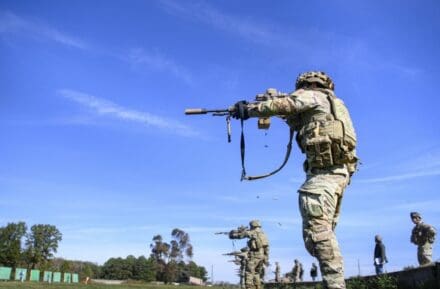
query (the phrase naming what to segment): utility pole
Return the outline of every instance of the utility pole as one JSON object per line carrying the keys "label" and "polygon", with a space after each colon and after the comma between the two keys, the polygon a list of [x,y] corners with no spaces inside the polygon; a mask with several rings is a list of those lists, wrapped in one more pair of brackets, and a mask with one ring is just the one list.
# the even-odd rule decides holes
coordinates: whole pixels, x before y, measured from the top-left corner
{"label": "utility pole", "polygon": [[214,266],[212,264],[211,269],[211,284],[214,285],[214,275],[213,270]]}
{"label": "utility pole", "polygon": [[360,262],[358,258],[358,274],[359,278],[361,275]]}

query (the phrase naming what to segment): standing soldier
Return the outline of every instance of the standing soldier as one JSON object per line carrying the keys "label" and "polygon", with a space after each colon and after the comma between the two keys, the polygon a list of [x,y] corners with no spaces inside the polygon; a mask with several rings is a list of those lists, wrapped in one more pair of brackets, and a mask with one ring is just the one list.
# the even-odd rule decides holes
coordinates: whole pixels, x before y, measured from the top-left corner
{"label": "standing soldier", "polygon": [[434,243],[436,232],[435,228],[432,226],[423,222],[421,216],[418,212],[411,212],[410,215],[412,221],[415,225],[412,231],[411,238],[411,242],[417,245],[418,249],[417,254],[419,265],[422,266],[428,265],[432,263],[432,244]]}
{"label": "standing soldier", "polygon": [[246,289],[261,289],[261,282],[264,277],[264,266],[268,265],[269,255],[269,245],[268,240],[266,234],[262,231],[260,222],[257,220],[251,220],[250,223],[250,229],[239,228],[238,230],[234,230],[230,231],[229,236],[230,239],[238,239],[249,238],[247,245],[249,249],[248,259],[246,265],[246,273],[249,278],[245,277]]}
{"label": "standing soldier", "polygon": [[294,283],[301,282],[302,280],[301,272],[303,272],[302,265],[299,261],[300,260],[295,259],[294,262],[294,266],[292,270],[292,276]]}
{"label": "standing soldier", "polygon": [[280,273],[281,275],[281,270],[279,264],[279,262],[275,262],[275,266],[276,265],[274,273],[275,273],[275,282],[279,283],[281,282],[281,278]]}
{"label": "standing soldier", "polygon": [[312,266],[310,271],[310,275],[313,281],[315,281],[316,277],[317,279],[318,269],[315,263],[312,263]]}
{"label": "standing soldier", "polygon": [[351,175],[355,172],[358,159],[355,152],[356,142],[356,134],[347,109],[342,100],[338,99],[334,93],[334,83],[325,73],[312,71],[301,74],[296,81],[296,91],[284,97],[276,97],[266,100],[249,103],[243,101],[236,103],[234,107],[233,117],[245,120],[251,117],[263,117],[280,116],[285,119],[291,130],[297,132],[296,140],[302,152],[306,154],[304,169],[307,175],[306,180],[299,190],[299,205],[303,221],[303,237],[306,248],[310,254],[318,259],[323,278],[324,288],[335,289],[346,289],[344,279],[343,260],[334,230],[337,223],[344,190],[349,183]]}
{"label": "standing soldier", "polygon": [[234,252],[223,255],[235,256],[234,257],[233,263],[239,266],[239,274],[238,274],[240,278],[240,288],[245,289],[246,287],[246,281],[245,283],[246,278],[250,278],[252,277],[248,275],[246,271],[246,267],[249,257],[249,249],[248,247],[244,247],[240,249],[240,252]]}
{"label": "standing soldier", "polygon": [[251,278],[253,277],[247,275],[246,272],[247,263],[249,259],[249,248],[247,247],[245,247],[241,249],[242,254],[241,254],[235,258],[238,259],[240,263],[240,284],[241,288],[246,288],[246,279]]}

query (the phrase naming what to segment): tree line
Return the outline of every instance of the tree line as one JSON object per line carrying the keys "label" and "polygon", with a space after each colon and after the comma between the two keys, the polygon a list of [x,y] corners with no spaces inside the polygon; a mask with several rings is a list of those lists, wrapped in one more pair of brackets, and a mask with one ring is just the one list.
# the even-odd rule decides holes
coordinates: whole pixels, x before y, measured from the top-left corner
{"label": "tree line", "polygon": [[[4,227],[0,227],[0,264],[15,268],[21,266],[25,266],[26,268],[33,269],[37,267],[44,268],[48,265],[49,260],[54,257],[54,253],[56,253],[58,248],[58,244],[62,239],[62,234],[55,226],[46,224],[33,225],[28,232],[27,225],[23,222],[19,222],[17,223],[9,223]],[[21,245],[24,238],[24,247]]]}
{"label": "tree line", "polygon": [[149,257],[141,256],[137,258],[131,255],[125,258],[112,258],[105,262],[101,268],[100,274],[101,278],[108,279],[123,280],[128,279],[148,281],[159,281],[167,283],[176,282],[187,282],[190,276],[199,278],[205,281],[207,280],[207,272],[205,268],[196,264],[192,259],[193,255],[193,247],[190,241],[189,234],[177,228],[171,231],[171,242],[165,242],[161,235],[155,235],[150,246],[150,253]]}
{"label": "tree line", "polygon": [[24,222],[10,223],[0,229],[0,265],[15,268],[23,268],[65,272],[77,272],[82,280],[84,277],[118,280],[124,280],[128,279],[144,281],[159,281],[167,283],[174,282],[187,282],[190,275],[207,281],[207,272],[205,268],[196,264],[192,259],[193,255],[193,248],[190,242],[189,234],[177,228],[171,231],[171,242],[165,242],[161,235],[155,235],[149,247],[150,253],[148,257],[144,256],[137,257],[130,255],[125,258],[109,258],[102,266],[86,261],[67,260],[54,257],[59,243],[62,239],[62,234],[55,226],[46,224],[33,225],[29,230]]}

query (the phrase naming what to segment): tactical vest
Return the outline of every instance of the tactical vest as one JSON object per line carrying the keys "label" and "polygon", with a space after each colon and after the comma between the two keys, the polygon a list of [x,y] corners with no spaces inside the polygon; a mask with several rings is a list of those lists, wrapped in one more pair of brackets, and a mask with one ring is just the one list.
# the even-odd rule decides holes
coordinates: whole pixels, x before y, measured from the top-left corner
{"label": "tactical vest", "polygon": [[411,237],[414,243],[418,245],[423,245],[427,243],[428,242],[433,243],[435,238],[435,234],[436,234],[434,227],[424,223],[415,226],[412,232],[412,236]]}
{"label": "tactical vest", "polygon": [[251,253],[251,254],[255,254],[259,255],[261,254],[260,258],[264,256],[268,257],[269,242],[265,234],[262,232],[251,230],[249,235],[251,235],[247,244],[250,249]]}
{"label": "tactical vest", "polygon": [[357,140],[353,125],[348,111],[343,101],[337,98],[332,91],[324,89],[317,89],[326,95],[330,104],[331,112],[327,113],[314,110],[310,110],[303,113],[299,116],[299,125],[295,128],[298,132],[296,139],[301,150],[307,155],[306,169],[311,169],[316,168],[321,169],[328,168],[335,165],[346,165],[351,176],[355,171],[358,158],[357,158],[355,149]]}

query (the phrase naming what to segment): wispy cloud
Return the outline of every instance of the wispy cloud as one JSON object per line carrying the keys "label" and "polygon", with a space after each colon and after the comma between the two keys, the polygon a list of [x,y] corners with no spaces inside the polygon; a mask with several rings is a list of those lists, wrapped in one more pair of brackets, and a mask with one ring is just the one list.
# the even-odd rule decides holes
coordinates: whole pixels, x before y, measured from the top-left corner
{"label": "wispy cloud", "polygon": [[[23,17],[15,14],[9,11],[0,11],[0,35],[11,35],[21,37],[25,37],[42,41],[50,41],[70,47],[84,50],[86,49],[91,50],[91,45],[83,40],[61,31],[39,20],[28,17]],[[133,65],[141,65],[155,71],[163,71],[171,74],[188,84],[192,84],[194,79],[189,71],[184,67],[178,64],[169,57],[157,51],[148,51],[142,48],[134,48],[125,53],[113,52],[106,47],[104,51],[95,46],[93,48],[94,53],[100,54],[128,62]]]}
{"label": "wispy cloud", "polygon": [[65,233],[71,235],[79,235],[83,237],[84,237],[84,234],[90,235],[113,234],[118,234],[130,232],[149,231],[158,228],[154,226],[122,226],[120,227],[92,227],[73,229],[68,230],[70,229],[65,230]]}
{"label": "wispy cloud", "polygon": [[423,177],[438,176],[440,175],[440,170],[429,170],[427,171],[412,172],[406,173],[376,178],[359,179],[355,182],[364,183],[369,183],[367,184],[376,183],[391,182],[407,180],[417,178]]}
{"label": "wispy cloud", "polygon": [[[238,15],[234,15],[220,10],[208,4],[208,1],[198,1],[194,2],[170,0],[160,0],[160,4],[163,10],[170,14],[208,25],[214,28],[239,37],[248,41],[261,45],[273,47],[275,42],[277,48],[278,58],[280,58],[280,48],[288,49],[288,59],[283,58],[284,62],[290,60],[292,53],[304,55],[304,58],[311,58],[315,64],[317,59],[321,65],[331,59],[336,63],[345,63],[352,64],[375,70],[390,70],[407,77],[413,78],[421,74],[421,69],[414,67],[407,66],[395,61],[384,61],[381,56],[375,61],[371,61],[371,58],[377,58],[368,44],[360,38],[332,32],[327,30],[304,27],[292,26],[286,27],[278,25],[262,19],[255,20],[248,16]],[[366,54],[370,56],[370,61],[364,61]],[[331,49],[320,49],[324,46],[333,48]]]}
{"label": "wispy cloud", "polygon": [[269,45],[273,45],[274,41],[280,46],[289,42],[289,38],[283,33],[278,31],[277,27],[272,27],[268,25],[264,25],[251,19],[228,14],[216,9],[205,2],[185,2],[170,0],[162,0],[160,3],[162,8],[169,13],[207,24],[213,27],[239,36],[250,41]]}
{"label": "wispy cloud", "polygon": [[178,64],[170,58],[156,51],[152,52],[146,50],[141,48],[134,48],[129,53],[129,61],[134,65],[141,65],[146,66],[153,69],[157,71],[166,71],[172,73],[176,77],[181,79],[188,84],[193,84],[193,78],[188,70],[182,66]]}
{"label": "wispy cloud", "polygon": [[34,20],[25,18],[18,16],[11,12],[7,11],[0,11],[0,34],[6,35],[6,34],[22,36],[36,38],[39,40],[47,40],[55,42],[67,46],[80,49],[86,49],[88,46],[84,41],[76,37],[67,34],[55,28],[41,22]]}
{"label": "wispy cloud", "polygon": [[223,232],[231,230],[231,228],[229,227],[183,227],[182,230],[189,233],[208,233],[219,232]]}
{"label": "wispy cloud", "polygon": [[91,95],[81,92],[66,89],[62,89],[57,92],[64,97],[92,110],[100,116],[106,116],[121,120],[133,122],[158,129],[175,133],[182,136],[186,136],[190,137],[199,136],[199,133],[191,128],[174,120],[165,118],[151,114],[151,113],[139,111],[123,107],[110,101]]}
{"label": "wispy cloud", "polygon": [[402,210],[406,212],[420,210],[418,209],[423,208],[424,213],[425,212],[429,211],[434,212],[438,211],[438,208],[440,208],[440,200],[428,200],[430,201],[413,202],[398,204],[394,206],[393,206],[389,209],[393,209]]}
{"label": "wispy cloud", "polygon": [[368,173],[371,177],[367,178],[356,178],[356,183],[360,183],[375,184],[402,181],[425,177],[431,177],[440,175],[440,145],[437,143],[430,143],[428,144],[422,144],[418,146],[394,151],[394,152],[377,160],[375,164],[368,166],[362,166],[360,171]]}

